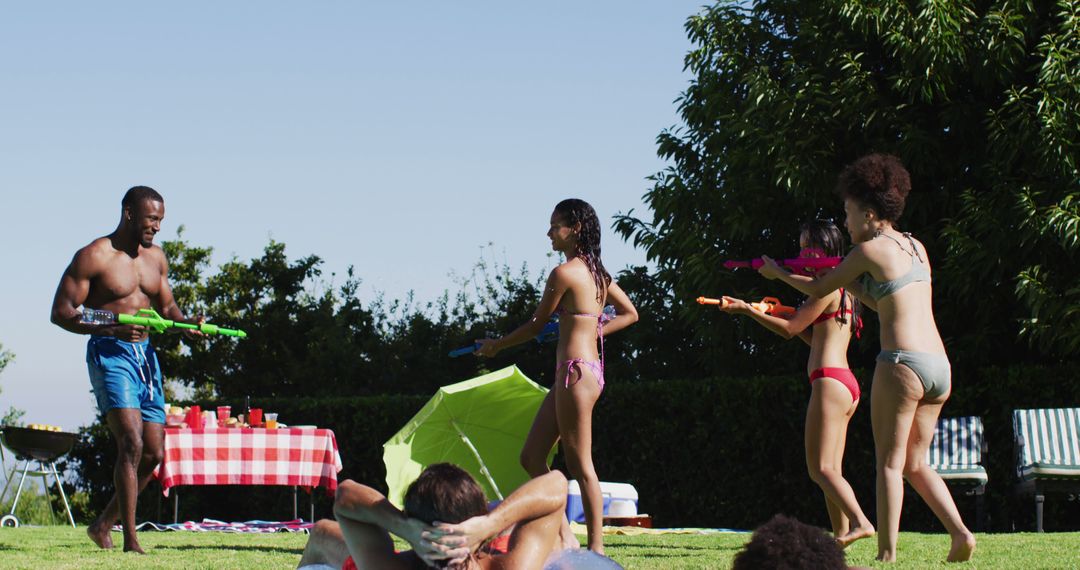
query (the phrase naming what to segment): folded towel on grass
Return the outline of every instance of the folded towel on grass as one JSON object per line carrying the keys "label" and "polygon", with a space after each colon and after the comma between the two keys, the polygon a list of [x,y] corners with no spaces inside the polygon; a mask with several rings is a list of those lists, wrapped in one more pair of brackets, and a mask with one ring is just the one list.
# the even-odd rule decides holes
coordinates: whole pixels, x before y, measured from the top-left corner
{"label": "folded towel on grass", "polygon": [[[295,532],[307,532],[314,524],[299,519],[287,521],[266,521],[256,520],[230,523],[211,519],[204,519],[199,522],[191,521],[169,524],[149,522],[144,522],[137,525],[136,531],[182,531],[205,532],[256,533]],[[117,524],[112,530],[118,532],[123,529]]]}

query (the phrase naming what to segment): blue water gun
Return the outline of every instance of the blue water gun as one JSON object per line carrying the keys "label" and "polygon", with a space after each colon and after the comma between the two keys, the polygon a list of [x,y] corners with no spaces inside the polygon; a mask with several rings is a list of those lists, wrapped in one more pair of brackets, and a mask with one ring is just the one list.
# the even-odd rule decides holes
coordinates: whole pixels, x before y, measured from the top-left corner
{"label": "blue water gun", "polygon": [[[553,341],[557,339],[559,335],[559,324],[558,315],[554,315],[535,338],[536,343],[544,343]],[[473,353],[481,347],[480,343],[475,343],[472,345],[453,350],[448,353],[449,357],[454,358]],[[603,313],[605,320],[609,320],[615,317],[615,309],[613,305],[604,306]]]}

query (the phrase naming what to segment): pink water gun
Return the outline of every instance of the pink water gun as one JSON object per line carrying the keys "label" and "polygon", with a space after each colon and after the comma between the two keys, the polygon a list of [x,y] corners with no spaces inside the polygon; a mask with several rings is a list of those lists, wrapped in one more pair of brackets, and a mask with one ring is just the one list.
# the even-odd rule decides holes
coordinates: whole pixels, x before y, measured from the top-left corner
{"label": "pink water gun", "polygon": [[[838,265],[842,261],[843,257],[809,257],[801,258],[774,260],[780,265],[786,266],[797,271],[802,271],[832,268]],[[748,268],[758,269],[764,265],[764,261],[760,257],[755,259],[742,261],[738,260],[733,260],[725,261],[723,265],[728,269],[743,268],[750,267]]]}

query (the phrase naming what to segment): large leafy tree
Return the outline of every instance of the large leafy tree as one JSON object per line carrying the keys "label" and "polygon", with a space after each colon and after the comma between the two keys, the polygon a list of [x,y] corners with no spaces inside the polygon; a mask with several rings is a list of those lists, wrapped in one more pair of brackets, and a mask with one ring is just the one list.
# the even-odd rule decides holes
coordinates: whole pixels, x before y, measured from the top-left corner
{"label": "large leafy tree", "polygon": [[[796,295],[752,274],[739,275],[719,269],[723,259],[795,252],[798,223],[812,217],[831,217],[842,223],[842,204],[832,191],[839,168],[867,151],[898,154],[912,172],[913,190],[901,225],[925,242],[935,265],[936,313],[955,362],[978,364],[1040,358],[1072,359],[1080,352],[1080,291],[1077,268],[1080,247],[1080,1],[955,1],[761,0],[752,4],[722,1],[687,20],[686,28],[696,47],[684,60],[694,79],[678,102],[683,124],[658,136],[659,154],[672,165],[656,175],[646,198],[652,219],[627,214],[615,223],[619,233],[643,247],[657,266],[655,277],[684,302],[701,293]],[[719,319],[684,304],[680,315],[711,350],[698,364],[712,368],[734,353],[752,351],[760,368],[791,349],[757,341],[767,334],[741,320]],[[875,342],[861,349],[865,364]]]}
{"label": "large leafy tree", "polygon": [[235,258],[212,269],[212,249],[194,246],[183,239],[183,229],[177,239],[162,244],[170,261],[170,278],[177,301],[188,315],[205,314],[218,323],[245,329],[248,338],[210,337],[192,341],[175,334],[154,339],[166,374],[176,386],[186,386],[196,400],[221,399],[237,402],[246,397],[314,396],[327,397],[381,393],[430,393],[440,386],[514,363],[540,382],[550,381],[553,345],[529,345],[503,352],[495,359],[447,358],[447,352],[487,335],[510,330],[530,317],[538,300],[542,278],[531,274],[525,266],[514,272],[509,267],[481,262],[469,277],[461,280],[453,297],[449,292],[432,302],[420,303],[411,298],[390,300],[382,296],[365,306],[357,295],[361,281],[351,267],[338,287],[322,277],[321,258],[311,255],[290,261],[283,243],[270,242],[260,257],[245,262]]}

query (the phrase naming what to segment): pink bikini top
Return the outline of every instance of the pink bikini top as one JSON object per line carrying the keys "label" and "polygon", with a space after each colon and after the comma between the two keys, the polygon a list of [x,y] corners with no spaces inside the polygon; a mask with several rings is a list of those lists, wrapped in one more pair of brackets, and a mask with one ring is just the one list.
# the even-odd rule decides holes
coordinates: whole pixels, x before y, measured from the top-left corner
{"label": "pink bikini top", "polygon": [[589,317],[597,319],[597,333],[600,343],[600,360],[601,370],[603,369],[604,357],[604,337],[602,328],[604,324],[614,318],[614,310],[609,313],[606,309],[614,307],[606,307],[600,314],[582,313],[569,313],[560,306],[556,309],[555,313],[559,315],[567,315],[577,317]]}

